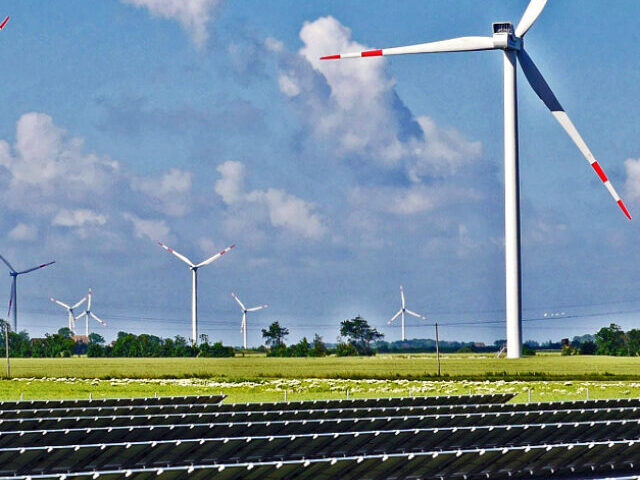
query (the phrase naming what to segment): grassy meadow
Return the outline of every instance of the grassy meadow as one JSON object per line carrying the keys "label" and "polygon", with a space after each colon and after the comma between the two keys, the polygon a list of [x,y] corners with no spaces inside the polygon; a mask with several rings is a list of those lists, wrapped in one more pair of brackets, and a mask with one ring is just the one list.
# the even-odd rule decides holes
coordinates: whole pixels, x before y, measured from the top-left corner
{"label": "grassy meadow", "polygon": [[233,402],[282,401],[286,394],[289,400],[393,396],[512,392],[518,393],[517,401],[528,401],[530,389],[532,401],[572,400],[589,398],[640,397],[640,358],[630,357],[578,356],[562,357],[558,354],[546,354],[514,360],[498,359],[493,355],[471,354],[450,354],[442,356],[442,377],[436,377],[436,356],[427,354],[394,354],[371,357],[276,358],[255,355],[231,358],[103,358],[11,359],[11,379],[0,379],[0,400],[69,398],[184,395],[224,393]]}

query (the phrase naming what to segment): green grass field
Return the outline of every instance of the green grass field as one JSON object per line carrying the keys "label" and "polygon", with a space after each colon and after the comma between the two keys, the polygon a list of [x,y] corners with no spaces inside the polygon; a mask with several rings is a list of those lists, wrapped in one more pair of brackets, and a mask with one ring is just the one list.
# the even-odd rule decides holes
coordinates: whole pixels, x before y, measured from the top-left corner
{"label": "green grass field", "polygon": [[[372,357],[278,358],[258,356],[227,358],[107,358],[11,359],[11,377],[36,378],[53,377],[98,378],[102,379],[131,378],[211,378],[237,381],[276,378],[300,379],[304,378],[365,379],[433,379],[436,374],[435,355],[417,354],[413,355],[379,355]],[[459,379],[474,379],[497,378],[566,380],[577,379],[605,379],[610,376],[620,379],[640,380],[640,357],[571,356],[566,358],[556,354],[541,355],[514,360],[498,359],[491,355],[469,354],[452,354],[442,356],[442,376]]]}
{"label": "green grass field", "polygon": [[12,379],[0,380],[0,400],[58,398],[97,398],[127,396],[184,395],[225,393],[232,402],[282,401],[286,391],[288,400],[335,398],[360,397],[421,395],[446,395],[475,393],[517,392],[516,401],[527,401],[530,388],[532,401],[572,400],[587,398],[587,389],[591,398],[640,397],[640,358],[622,357],[562,357],[556,354],[541,355],[516,360],[498,359],[491,355],[469,354],[443,355],[442,360],[442,377],[437,379],[435,355],[380,355],[369,358],[270,358],[254,356],[219,359],[202,358],[122,359],[69,358],[65,359],[11,359]]}

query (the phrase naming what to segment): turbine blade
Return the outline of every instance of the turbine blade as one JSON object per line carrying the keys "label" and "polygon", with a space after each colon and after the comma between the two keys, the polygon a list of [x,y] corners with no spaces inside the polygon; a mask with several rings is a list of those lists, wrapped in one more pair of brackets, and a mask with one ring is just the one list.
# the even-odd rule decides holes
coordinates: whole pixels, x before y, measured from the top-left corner
{"label": "turbine blade", "polygon": [[10,296],[8,306],[8,310],[7,317],[9,317],[12,309],[13,304],[13,300],[15,292],[15,285],[16,279],[14,276],[11,283]]}
{"label": "turbine blade", "polygon": [[185,256],[177,252],[176,251],[160,242],[157,243],[163,248],[177,257],[190,266],[193,267],[195,266],[191,260],[190,260]]}
{"label": "turbine blade", "polygon": [[390,325],[393,321],[397,319],[398,317],[402,312],[402,310],[399,310],[387,323],[387,325]]}
{"label": "turbine blade", "polygon": [[515,34],[517,37],[521,37],[527,33],[527,32],[535,22],[547,3],[547,0],[531,0],[515,30]]}
{"label": "turbine blade", "polygon": [[254,307],[247,309],[247,312],[251,312],[258,311],[263,309],[268,308],[269,305],[268,305],[264,304],[266,305],[262,305],[255,307]]}
{"label": "turbine blade", "polygon": [[53,297],[50,297],[50,301],[51,301],[67,309],[73,308],[68,305],[58,300]]}
{"label": "turbine blade", "polygon": [[70,308],[74,309],[78,307],[82,304],[87,300],[87,298],[86,296],[84,297],[74,305]]}
{"label": "turbine blade", "polygon": [[57,262],[54,261],[53,261],[33,267],[23,271],[17,272],[19,275],[31,272],[45,267],[53,264]]}
{"label": "turbine blade", "polygon": [[105,322],[95,315],[94,313],[90,312],[90,314],[89,315],[95,320],[102,324],[102,325],[106,327],[107,326],[106,322]]}
{"label": "turbine blade", "polygon": [[246,310],[246,307],[244,305],[237,296],[234,292],[231,292],[231,294],[232,296],[241,307],[244,310]]}
{"label": "turbine blade", "polygon": [[401,300],[402,304],[402,308],[405,308],[406,303],[403,288],[401,284],[400,286]]}
{"label": "turbine blade", "polygon": [[495,49],[492,37],[472,36],[474,37],[464,37],[420,44],[359,52],[335,54],[321,57],[321,60],[326,60],[350,58],[383,56],[405,54],[449,52],[455,52],[485,50]]}
{"label": "turbine blade", "polygon": [[81,314],[75,317],[76,322],[77,321],[87,316],[87,312],[86,311]]}
{"label": "turbine blade", "polygon": [[88,292],[87,299],[87,305],[86,310],[89,311],[91,310],[92,296],[92,290],[90,287]]}
{"label": "turbine blade", "polygon": [[518,53],[519,60],[526,77],[534,91],[550,110],[553,115],[576,145],[592,167],[611,195],[628,219],[631,219],[631,215],[615,189],[599,164],[559,102],[546,81],[528,54],[522,48]]}
{"label": "turbine blade", "polygon": [[422,320],[426,320],[428,319],[424,316],[412,311],[408,309],[404,310],[409,314],[417,318],[424,319]]}
{"label": "turbine blade", "polygon": [[11,17],[7,16],[0,25],[0,30],[3,29],[9,20],[10,18]]}
{"label": "turbine blade", "polygon": [[230,246],[218,253],[209,258],[197,265],[196,266],[197,268],[207,265],[211,263],[235,247],[235,244]]}
{"label": "turbine blade", "polygon": [[17,273],[16,271],[11,265],[4,257],[0,255],[0,260],[2,260],[11,271],[11,272],[16,273]]}

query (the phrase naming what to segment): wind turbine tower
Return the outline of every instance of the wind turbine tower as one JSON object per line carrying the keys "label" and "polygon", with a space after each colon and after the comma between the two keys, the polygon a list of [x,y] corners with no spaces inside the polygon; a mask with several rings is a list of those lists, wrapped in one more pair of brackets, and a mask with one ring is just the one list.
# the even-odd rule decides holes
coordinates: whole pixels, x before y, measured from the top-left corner
{"label": "wind turbine tower", "polygon": [[21,271],[17,271],[5,258],[0,255],[0,260],[2,260],[9,269],[9,274],[12,278],[10,298],[9,301],[8,315],[9,317],[13,311],[13,326],[14,332],[18,332],[17,298],[17,280],[18,276],[32,272],[55,263],[55,261],[53,261],[43,264]]}
{"label": "wind turbine tower", "polygon": [[489,50],[502,50],[504,70],[504,170],[505,196],[505,260],[507,357],[519,358],[522,352],[521,283],[520,208],[518,150],[518,131],[516,69],[519,63],[530,85],[581,152],[627,218],[631,219],[630,213],[599,164],[559,102],[546,81],[524,48],[524,36],[535,22],[545,7],[547,0],[531,0],[515,30],[512,23],[506,22],[492,23],[493,36],[472,36],[407,46],[325,56],[320,60],[330,60],[350,58],[387,56],[391,55]]}
{"label": "wind turbine tower", "polygon": [[262,305],[250,308],[246,308],[245,306],[237,296],[235,293],[231,292],[231,294],[236,301],[239,305],[242,310],[242,316],[241,331],[243,334],[243,347],[245,351],[247,348],[247,324],[246,320],[248,312],[258,311],[263,309],[268,308],[268,305]]}
{"label": "wind turbine tower", "polygon": [[400,285],[401,305],[400,309],[387,323],[387,325],[391,325],[400,315],[401,319],[401,340],[404,341],[406,340],[405,333],[405,313],[424,320],[428,319],[424,316],[412,311],[406,308],[406,304],[405,297],[402,285]]}
{"label": "wind turbine tower", "polygon": [[190,259],[160,242],[157,242],[160,246],[187,264],[192,272],[192,344],[195,346],[197,342],[197,275],[198,269],[211,263],[235,247],[235,245],[232,245],[198,264],[194,264]]}

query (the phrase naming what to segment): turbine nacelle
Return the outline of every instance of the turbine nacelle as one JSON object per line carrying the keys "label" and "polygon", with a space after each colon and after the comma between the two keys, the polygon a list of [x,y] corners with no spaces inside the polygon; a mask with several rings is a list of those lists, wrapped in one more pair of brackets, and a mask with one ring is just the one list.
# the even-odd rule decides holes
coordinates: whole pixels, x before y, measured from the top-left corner
{"label": "turbine nacelle", "polygon": [[496,49],[519,51],[522,47],[522,39],[515,36],[514,31],[513,24],[509,22],[497,22],[492,24],[493,38],[493,44]]}

